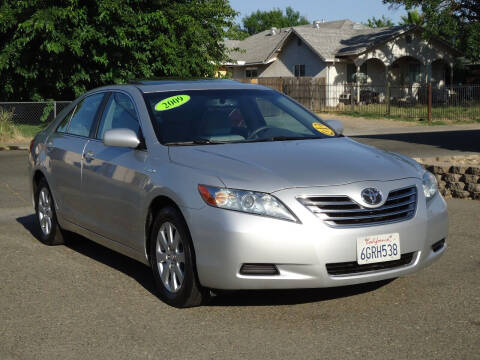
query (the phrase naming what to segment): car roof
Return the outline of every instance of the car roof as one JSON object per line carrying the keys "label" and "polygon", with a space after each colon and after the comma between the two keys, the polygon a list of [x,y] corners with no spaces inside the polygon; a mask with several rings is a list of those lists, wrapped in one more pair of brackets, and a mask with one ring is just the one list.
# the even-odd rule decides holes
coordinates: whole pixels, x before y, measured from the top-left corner
{"label": "car roof", "polygon": [[144,93],[168,91],[187,90],[199,90],[240,89],[263,90],[271,90],[270,88],[254,84],[244,83],[232,80],[220,79],[202,79],[198,80],[164,80],[142,81],[138,81],[131,84],[135,86]]}

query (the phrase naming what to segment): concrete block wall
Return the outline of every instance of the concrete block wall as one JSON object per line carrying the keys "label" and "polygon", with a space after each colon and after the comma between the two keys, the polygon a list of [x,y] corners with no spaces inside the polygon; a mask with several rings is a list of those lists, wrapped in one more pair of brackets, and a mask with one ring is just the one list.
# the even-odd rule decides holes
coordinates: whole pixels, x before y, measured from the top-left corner
{"label": "concrete block wall", "polygon": [[431,158],[415,159],[436,176],[439,186],[440,192],[446,197],[466,199],[480,200],[480,156],[475,156],[459,157],[458,156],[445,158]]}

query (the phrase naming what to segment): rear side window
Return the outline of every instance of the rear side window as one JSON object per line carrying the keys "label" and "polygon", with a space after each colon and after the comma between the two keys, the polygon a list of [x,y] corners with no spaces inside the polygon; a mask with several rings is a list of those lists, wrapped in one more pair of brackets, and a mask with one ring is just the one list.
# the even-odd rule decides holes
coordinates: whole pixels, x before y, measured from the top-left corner
{"label": "rear side window", "polygon": [[57,132],[59,132],[63,133],[67,132],[69,121],[72,115],[75,110],[75,108],[68,113],[57,128]]}
{"label": "rear side window", "polygon": [[104,93],[92,95],[87,97],[78,104],[75,109],[72,117],[69,124],[67,132],[70,134],[83,136],[88,137],[97,112],[100,105],[104,97]]}
{"label": "rear side window", "polygon": [[139,136],[140,131],[139,123],[133,103],[127,95],[120,93],[113,93],[110,97],[103,113],[98,130],[97,138],[103,140],[104,135],[107,130],[114,129],[124,128],[132,130]]}

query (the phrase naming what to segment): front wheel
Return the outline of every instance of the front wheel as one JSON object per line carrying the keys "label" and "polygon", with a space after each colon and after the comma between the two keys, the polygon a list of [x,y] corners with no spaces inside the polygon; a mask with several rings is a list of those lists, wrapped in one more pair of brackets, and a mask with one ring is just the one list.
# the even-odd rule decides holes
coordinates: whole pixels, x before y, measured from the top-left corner
{"label": "front wheel", "polygon": [[64,243],[64,239],[62,231],[57,220],[54,201],[47,183],[45,180],[41,180],[37,187],[35,202],[35,208],[40,230],[40,240],[47,245],[59,245]]}
{"label": "front wheel", "polygon": [[196,272],[194,254],[191,238],[186,224],[180,213],[174,207],[167,207],[159,211],[155,218],[152,229],[150,241],[150,260],[153,273],[159,296],[163,301],[172,306],[181,308],[197,306],[201,304],[206,297],[206,290],[200,286]]}

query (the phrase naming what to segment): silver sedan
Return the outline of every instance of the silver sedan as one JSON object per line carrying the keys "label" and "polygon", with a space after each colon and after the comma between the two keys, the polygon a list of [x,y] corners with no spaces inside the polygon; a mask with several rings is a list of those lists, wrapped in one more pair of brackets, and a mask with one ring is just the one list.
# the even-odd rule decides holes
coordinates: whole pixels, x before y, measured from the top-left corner
{"label": "silver sedan", "polygon": [[410,158],[360,144],[342,135],[342,125],[337,121],[323,121],[293,100],[269,88],[225,80],[147,82],[99,88],[86,93],[61,112],[53,122],[33,140],[30,147],[29,170],[33,199],[43,242],[49,245],[61,244],[69,232],[75,232],[151,267],[160,298],[172,306],[185,307],[202,304],[212,289],[277,289],[330,287],[376,281],[410,274],[432,263],[445,251],[448,228],[446,203],[438,191],[435,177]]}

